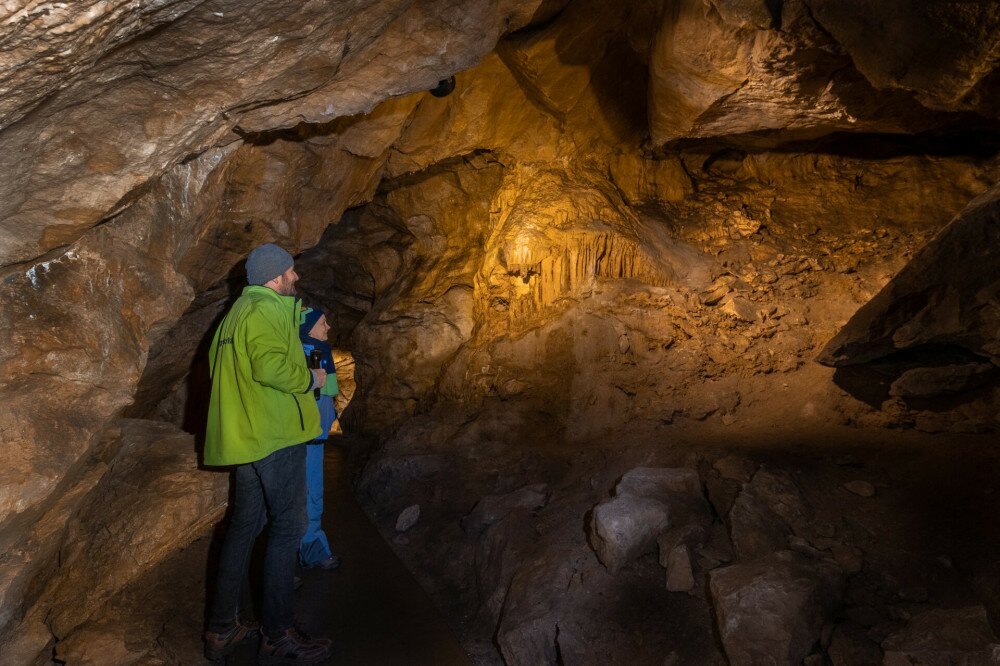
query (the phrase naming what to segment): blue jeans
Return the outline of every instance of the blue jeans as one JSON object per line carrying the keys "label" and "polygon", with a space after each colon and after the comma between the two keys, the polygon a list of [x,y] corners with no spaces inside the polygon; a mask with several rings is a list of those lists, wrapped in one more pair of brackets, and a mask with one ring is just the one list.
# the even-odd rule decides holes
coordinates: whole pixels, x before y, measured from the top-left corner
{"label": "blue jeans", "polygon": [[306,527],[305,488],[302,480],[305,474],[305,446],[295,445],[277,451],[259,461],[236,466],[234,477],[234,506],[221,551],[215,594],[209,618],[209,628],[224,628],[237,617],[242,588],[246,579],[253,546],[265,523],[270,521],[263,571],[263,629],[270,635],[275,635],[293,626],[294,618],[293,601],[296,552]]}
{"label": "blue jeans", "polygon": [[331,549],[326,535],[321,526],[323,507],[323,493],[324,489],[323,464],[325,442],[306,444],[306,484],[308,525],[299,547],[299,561],[303,566],[312,567],[320,564],[331,556]]}

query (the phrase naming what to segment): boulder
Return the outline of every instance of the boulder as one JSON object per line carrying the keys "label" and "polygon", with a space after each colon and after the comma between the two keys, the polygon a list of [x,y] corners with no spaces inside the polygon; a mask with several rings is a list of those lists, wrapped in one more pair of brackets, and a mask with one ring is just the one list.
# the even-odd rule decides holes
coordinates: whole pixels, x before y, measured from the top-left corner
{"label": "boulder", "polygon": [[660,500],[629,495],[619,495],[594,508],[590,524],[590,542],[601,563],[612,573],[617,573],[626,563],[647,552],[651,551],[658,537],[670,524],[668,506]]}
{"label": "boulder", "polygon": [[533,484],[505,494],[485,496],[478,502],[470,513],[462,519],[461,524],[464,531],[472,533],[480,532],[504,517],[516,509],[522,509],[533,511],[545,506],[548,500],[548,486],[544,484]]}
{"label": "boulder", "polygon": [[404,509],[397,517],[395,525],[395,530],[400,533],[405,532],[415,526],[419,519],[420,515],[420,504],[414,504]]}
{"label": "boulder", "polygon": [[844,583],[843,575],[835,566],[788,551],[781,551],[753,561],[713,570],[710,574],[710,592],[717,619],[717,627],[727,656],[732,666],[755,666],[761,664],[798,666],[819,638],[823,627],[832,617],[840,602]]}
{"label": "boulder", "polygon": [[[836,367],[869,363],[904,350],[957,347],[1000,364],[1000,340],[996,335],[1000,322],[1000,310],[994,296],[1000,286],[1000,246],[995,231],[1000,221],[1000,186],[996,186],[975,199],[908,263],[878,294],[862,307],[824,348],[818,358],[819,362]],[[907,380],[901,386],[908,386],[911,382]]]}
{"label": "boulder", "polygon": [[692,590],[696,583],[693,570],[690,548],[684,544],[679,544],[672,549],[666,559],[666,590],[673,592],[686,592]]}
{"label": "boulder", "polygon": [[763,466],[743,488],[736,498],[728,515],[729,528],[734,550],[739,560],[751,560],[787,548],[789,538],[794,532],[801,531],[808,525],[812,512],[790,474]]}
{"label": "boulder", "polygon": [[[654,144],[661,145],[681,138],[708,137],[745,138],[759,143],[772,133],[771,141],[816,137],[836,131],[898,131],[924,128],[933,114],[906,93],[877,93],[871,83],[855,69],[849,55],[816,18],[809,3],[798,1],[776,3],[754,0],[746,2],[682,0],[663,13],[650,58],[650,127]],[[946,61],[942,70],[968,72],[971,64]],[[866,18],[879,13],[855,1],[851,10]],[[969,40],[981,44],[979,31],[964,25]]]}
{"label": "boulder", "polygon": [[883,663],[887,666],[908,666],[915,664],[926,666],[961,664],[968,666],[986,666],[997,663],[1000,658],[1000,647],[988,621],[986,609],[980,606],[952,609],[932,609],[914,615],[903,629],[885,639],[882,644],[885,655]]}
{"label": "boulder", "polygon": [[623,475],[616,487],[615,491],[617,495],[631,495],[643,497],[669,499],[674,493],[685,494],[699,498],[702,493],[700,478],[696,470],[687,468],[655,468],[641,467],[631,470]]}
{"label": "boulder", "polygon": [[905,371],[890,386],[889,395],[904,398],[928,398],[956,393],[974,387],[996,372],[997,368],[991,363],[966,363],[961,364],[932,367],[917,368]]}
{"label": "boulder", "polygon": [[601,562],[615,574],[624,564],[644,553],[650,552],[660,536],[672,525],[680,529],[690,525],[707,525],[711,523],[711,512],[703,496],[699,476],[695,470],[684,468],[635,468],[624,475],[616,486],[614,497],[598,505],[593,510],[590,525],[590,542]]}
{"label": "boulder", "polygon": [[752,560],[785,548],[792,533],[791,528],[760,499],[753,490],[745,489],[737,497],[728,515],[731,537],[735,554],[741,560]]}

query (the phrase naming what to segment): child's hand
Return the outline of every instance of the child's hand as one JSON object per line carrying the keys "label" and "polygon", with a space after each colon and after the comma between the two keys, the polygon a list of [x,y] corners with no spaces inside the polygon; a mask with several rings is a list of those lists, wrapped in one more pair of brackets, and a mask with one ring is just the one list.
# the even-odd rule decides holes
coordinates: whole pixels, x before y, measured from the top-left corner
{"label": "child's hand", "polygon": [[326,371],[320,368],[321,369],[311,369],[311,373],[313,374],[313,389],[322,388],[325,384],[327,375]]}

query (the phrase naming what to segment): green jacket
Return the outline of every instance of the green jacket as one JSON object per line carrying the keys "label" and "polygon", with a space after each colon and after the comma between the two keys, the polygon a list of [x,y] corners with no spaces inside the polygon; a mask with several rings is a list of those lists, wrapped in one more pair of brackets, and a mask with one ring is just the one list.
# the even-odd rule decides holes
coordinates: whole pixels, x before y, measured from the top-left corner
{"label": "green jacket", "polygon": [[298,335],[300,305],[297,298],[280,295],[265,286],[246,286],[217,329],[209,351],[209,358],[212,387],[208,413],[204,459],[206,465],[219,466],[255,462],[282,448],[312,440],[322,432],[316,403],[309,391],[312,380]]}

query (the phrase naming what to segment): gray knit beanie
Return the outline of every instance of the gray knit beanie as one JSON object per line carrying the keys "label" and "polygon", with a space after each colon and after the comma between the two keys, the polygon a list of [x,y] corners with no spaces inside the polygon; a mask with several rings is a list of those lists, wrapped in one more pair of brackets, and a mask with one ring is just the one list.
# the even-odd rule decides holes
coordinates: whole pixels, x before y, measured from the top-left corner
{"label": "gray knit beanie", "polygon": [[247,282],[251,285],[262,285],[279,276],[294,265],[294,258],[286,251],[273,243],[266,243],[255,248],[251,251],[246,261]]}

